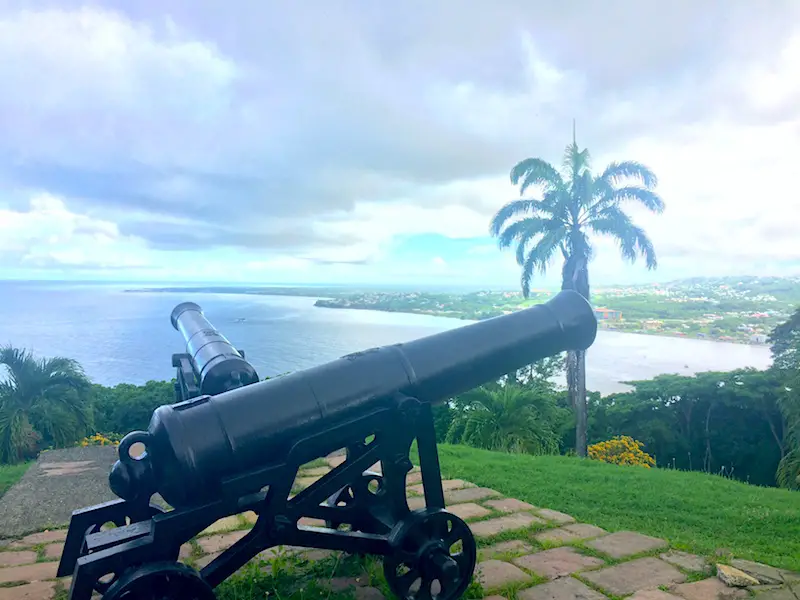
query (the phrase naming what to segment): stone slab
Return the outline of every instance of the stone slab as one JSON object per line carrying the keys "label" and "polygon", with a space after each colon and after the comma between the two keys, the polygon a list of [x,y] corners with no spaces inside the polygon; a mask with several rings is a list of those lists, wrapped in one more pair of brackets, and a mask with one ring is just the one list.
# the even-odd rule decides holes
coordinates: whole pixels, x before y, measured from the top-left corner
{"label": "stone slab", "polygon": [[711,577],[700,581],[689,583],[684,583],[674,586],[671,591],[680,596],[686,600],[728,600],[743,599],[749,595],[744,589],[731,588],[727,586],[715,577]]}
{"label": "stone slab", "polygon": [[755,578],[762,584],[780,584],[784,582],[784,577],[781,570],[771,566],[747,560],[739,559],[735,559],[730,561],[732,566]]}
{"label": "stone slab", "polygon": [[55,590],[55,582],[51,581],[40,581],[20,586],[10,587],[0,587],[0,600],[48,600],[53,597]]}
{"label": "stone slab", "polygon": [[571,577],[564,577],[551,582],[531,587],[517,592],[517,600],[608,600],[605,596],[589,587],[583,583]]}
{"label": "stone slab", "polygon": [[601,528],[592,525],[580,523],[575,523],[558,528],[547,530],[537,534],[534,538],[540,542],[551,542],[566,543],[594,538],[608,533]]}
{"label": "stone slab", "polygon": [[572,548],[563,547],[544,551],[517,558],[513,560],[515,564],[540,576],[552,579],[563,577],[587,569],[604,565],[604,561],[598,558],[580,554]]}
{"label": "stone slab", "polygon": [[511,583],[521,583],[530,581],[531,577],[516,566],[510,563],[503,561],[491,559],[478,564],[477,569],[478,578],[484,590],[492,590]]}
{"label": "stone slab", "polygon": [[619,596],[625,596],[640,590],[678,583],[686,581],[686,576],[673,566],[657,558],[651,557],[646,557],[599,570],[584,573],[583,577],[607,592]]}
{"label": "stone slab", "polygon": [[703,572],[710,571],[710,566],[704,557],[680,551],[673,550],[660,555],[661,559],[682,569],[695,572]]}
{"label": "stone slab", "polygon": [[[446,492],[460,489],[477,487],[474,484],[458,479],[452,480],[444,480],[441,482],[443,491]],[[421,495],[424,495],[424,488],[422,484],[410,486],[407,489]],[[420,482],[421,480],[421,473],[420,475]],[[407,482],[408,484],[408,477]]]}
{"label": "stone slab", "polygon": [[489,537],[507,531],[512,531],[526,528],[536,523],[541,523],[540,519],[526,513],[518,513],[471,524],[470,527],[474,535],[478,537]]}
{"label": "stone slab", "polygon": [[508,498],[504,499],[488,500],[484,504],[499,512],[511,513],[514,512],[535,510],[536,507],[528,503],[512,498]]}
{"label": "stone slab", "polygon": [[771,590],[756,594],[757,600],[797,600],[797,597],[793,591],[787,587],[778,587]]}
{"label": "stone slab", "polygon": [[577,519],[567,514],[554,510],[545,508],[543,509],[538,509],[537,514],[546,520],[561,524],[574,523]]}
{"label": "stone slab", "polygon": [[5,567],[16,566],[33,563],[37,561],[37,553],[33,551],[11,551],[9,552],[0,552],[0,567]]}
{"label": "stone slab", "polygon": [[20,566],[7,567],[0,569],[0,584],[19,581],[24,582],[29,582],[42,581],[55,578],[58,566],[58,562],[41,562]]}
{"label": "stone slab", "polygon": [[730,565],[719,563],[717,565],[717,576],[722,582],[731,587],[747,587],[753,585],[759,585],[759,580],[736,568]]}
{"label": "stone slab", "polygon": [[681,597],[675,595],[658,589],[649,589],[645,590],[640,590],[631,596],[626,600],[681,600]]}
{"label": "stone slab", "polygon": [[463,502],[474,502],[474,501],[493,496],[500,496],[500,493],[492,489],[479,487],[475,487],[463,489],[453,490],[445,492],[445,501],[446,505],[455,504]]}
{"label": "stone slab", "polygon": [[245,536],[249,531],[243,530],[224,534],[220,534],[199,538],[196,540],[205,553],[216,553],[226,549]]}
{"label": "stone slab", "polygon": [[[410,510],[418,510],[426,507],[426,503],[424,497],[420,496],[415,497],[411,497],[407,498],[407,503]],[[448,511],[449,509],[452,507],[448,507]]]}
{"label": "stone slab", "polygon": [[62,542],[66,539],[67,529],[57,529],[31,534],[26,536],[17,542],[14,543],[21,546],[31,546],[45,543]]}
{"label": "stone slab", "polygon": [[406,477],[406,484],[409,485],[415,484],[422,481],[422,477],[421,472],[409,472]]}
{"label": "stone slab", "polygon": [[667,542],[661,539],[648,536],[636,532],[626,531],[620,531],[589,542],[586,545],[592,548],[614,558],[618,559],[649,551],[668,547]]}
{"label": "stone slab", "polygon": [[306,477],[314,476],[319,477],[323,476],[328,473],[332,469],[322,466],[324,467],[316,467],[302,470],[303,476]]}
{"label": "stone slab", "polygon": [[486,560],[503,555],[516,554],[527,554],[533,551],[533,546],[520,540],[511,540],[478,549],[479,560]]}
{"label": "stone slab", "polygon": [[59,559],[63,552],[64,547],[64,543],[56,543],[47,545],[44,549],[44,556],[49,559]]}
{"label": "stone slab", "polygon": [[321,478],[320,476],[304,476],[302,477],[298,477],[295,479],[295,483],[298,487],[305,488],[310,486]]}
{"label": "stone slab", "polygon": [[238,515],[232,515],[218,520],[205,529],[200,535],[218,533],[233,530],[241,526],[241,522],[238,517]]}
{"label": "stone slab", "polygon": [[448,511],[463,519],[470,519],[482,517],[491,514],[491,511],[475,503],[464,503],[458,504],[448,507]]}

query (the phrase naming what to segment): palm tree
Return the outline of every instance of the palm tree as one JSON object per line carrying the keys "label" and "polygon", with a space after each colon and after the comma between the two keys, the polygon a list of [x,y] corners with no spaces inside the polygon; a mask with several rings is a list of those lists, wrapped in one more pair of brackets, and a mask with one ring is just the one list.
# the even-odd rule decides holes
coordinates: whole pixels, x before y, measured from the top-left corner
{"label": "palm tree", "polygon": [[497,383],[480,386],[454,399],[457,414],[452,423],[445,439],[450,443],[460,443],[489,450],[540,455],[558,453],[561,436],[558,427],[563,421],[562,409],[557,406],[554,395],[547,393],[539,393],[535,390],[513,382]]}
{"label": "palm tree", "polygon": [[30,352],[7,345],[0,349],[0,365],[6,366],[7,376],[0,383],[0,463],[14,463],[34,455],[40,441],[57,446],[63,446],[78,439],[88,431],[92,423],[92,415],[88,397],[90,383],[77,361],[65,358],[35,359]]}
{"label": "palm tree", "polygon": [[[624,258],[634,262],[639,255],[644,258],[648,269],[656,269],[657,261],[653,245],[644,230],[634,224],[621,207],[626,201],[635,201],[656,214],[664,210],[664,202],[654,190],[657,183],[656,175],[643,164],[633,161],[611,162],[600,175],[593,175],[590,169],[590,156],[587,149],[578,150],[573,126],[573,142],[566,147],[561,174],[554,166],[540,158],[527,158],[515,165],[510,174],[511,184],[520,186],[520,197],[531,188],[539,188],[540,198],[523,198],[509,202],[498,211],[491,221],[490,232],[498,241],[501,250],[516,244],[516,261],[522,268],[521,283],[523,295],[529,297],[531,281],[537,271],[544,274],[554,256],[560,251],[564,260],[562,271],[562,289],[575,289],[588,300],[590,296],[588,266],[593,253],[589,234],[607,235],[615,239]],[[569,393],[576,415],[576,451],[579,456],[586,456],[587,411],[585,377],[585,351],[568,353],[566,370]]]}

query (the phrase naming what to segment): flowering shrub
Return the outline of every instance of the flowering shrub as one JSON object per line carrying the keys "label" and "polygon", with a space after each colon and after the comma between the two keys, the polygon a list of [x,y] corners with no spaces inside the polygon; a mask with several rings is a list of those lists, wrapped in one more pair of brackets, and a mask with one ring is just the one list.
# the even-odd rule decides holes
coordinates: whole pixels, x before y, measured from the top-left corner
{"label": "flowering shrub", "polygon": [[652,456],[643,451],[644,444],[628,436],[616,436],[610,440],[593,444],[588,447],[588,456],[592,459],[613,464],[624,465],[633,465],[648,468],[655,466],[655,461]]}
{"label": "flowering shrub", "polygon": [[85,438],[78,443],[79,446],[83,447],[99,445],[102,446],[111,445],[116,446],[120,443],[121,435],[114,433],[101,434],[103,433],[96,433]]}

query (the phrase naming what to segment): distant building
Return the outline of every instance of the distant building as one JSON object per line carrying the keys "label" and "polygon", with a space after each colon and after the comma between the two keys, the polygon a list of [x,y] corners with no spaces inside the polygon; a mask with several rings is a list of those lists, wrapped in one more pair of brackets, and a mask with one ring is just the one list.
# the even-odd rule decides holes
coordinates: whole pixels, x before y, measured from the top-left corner
{"label": "distant building", "polygon": [[613,321],[617,321],[622,319],[622,312],[603,307],[599,307],[594,309],[595,316],[598,320]]}
{"label": "distant building", "polygon": [[648,330],[660,330],[663,325],[663,321],[659,320],[652,319],[650,320],[646,320],[642,321],[642,325],[643,329]]}
{"label": "distant building", "polygon": [[767,335],[763,334],[755,334],[750,337],[751,344],[752,343],[761,344],[765,344],[767,341]]}

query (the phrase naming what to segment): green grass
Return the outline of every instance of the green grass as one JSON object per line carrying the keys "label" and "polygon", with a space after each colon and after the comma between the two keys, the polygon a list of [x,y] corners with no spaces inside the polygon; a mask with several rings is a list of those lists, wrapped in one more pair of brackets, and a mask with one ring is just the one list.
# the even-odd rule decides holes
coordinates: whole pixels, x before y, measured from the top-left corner
{"label": "green grass", "polygon": [[33,463],[33,461],[12,465],[0,465],[0,497],[19,480]]}
{"label": "green grass", "polygon": [[609,531],[630,530],[667,539],[673,547],[708,556],[718,551],[800,572],[800,492],[754,486],[716,476],[693,472],[609,465],[595,461],[559,456],[536,457],[527,455],[512,455],[443,444],[439,448],[443,477],[463,479],[535,505],[565,512],[579,520],[599,526]]}

